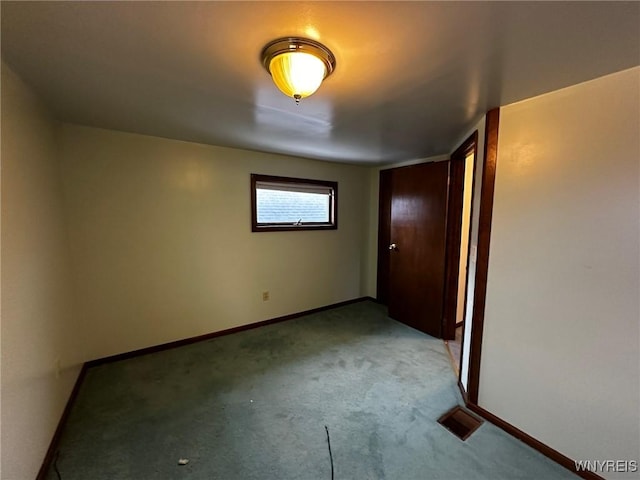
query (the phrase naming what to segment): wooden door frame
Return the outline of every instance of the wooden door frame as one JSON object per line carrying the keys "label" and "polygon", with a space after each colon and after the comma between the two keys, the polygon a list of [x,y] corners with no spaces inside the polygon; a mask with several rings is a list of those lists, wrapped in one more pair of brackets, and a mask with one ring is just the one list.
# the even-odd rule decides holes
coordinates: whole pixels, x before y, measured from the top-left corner
{"label": "wooden door frame", "polygon": [[479,215],[478,236],[473,308],[468,377],[468,392],[462,391],[467,403],[478,406],[482,342],[485,311],[488,275],[491,229],[498,147],[498,140],[500,109],[495,108],[486,113],[485,137]]}
{"label": "wooden door frame", "polygon": [[[480,202],[476,267],[474,290],[474,303],[471,321],[473,325],[469,347],[470,351],[468,375],[468,392],[464,390],[459,382],[463,397],[468,404],[477,405],[478,401],[482,342],[487,285],[491,226],[497,157],[500,108],[494,108],[486,113]],[[382,285],[388,285],[388,282],[380,282],[381,275],[388,277],[388,260],[381,265],[380,258],[384,256],[388,259],[388,252],[390,221],[390,197],[389,192],[391,169],[380,170],[378,242],[378,268],[377,301],[386,305],[388,293],[381,291]],[[387,199],[383,198],[383,188],[387,188]],[[473,190],[472,197],[477,194]],[[385,274],[384,264],[387,268]],[[474,178],[474,189],[476,183]]]}
{"label": "wooden door frame", "polygon": [[[455,150],[450,160],[446,244],[445,269],[445,287],[443,305],[444,305],[442,323],[442,336],[444,340],[451,340],[455,339],[460,262],[460,248],[462,237],[463,203],[464,193],[465,168],[466,158],[470,153],[474,154],[474,168],[472,180],[472,200],[475,190],[477,147],[478,132],[476,130]],[[473,203],[472,201],[470,216],[473,217]],[[468,284],[468,274],[465,279],[465,283]],[[468,233],[470,239],[471,227]],[[466,295],[464,307],[466,309]]]}
{"label": "wooden door frame", "polygon": [[[469,362],[467,380],[467,391],[462,385],[462,368],[459,369],[458,385],[467,406],[479,408],[478,404],[480,377],[481,356],[488,274],[491,228],[497,159],[500,109],[495,108],[487,112],[485,125],[484,146],[482,161],[479,208],[478,234],[474,288],[474,300],[471,318],[465,318],[465,328],[469,327],[468,323],[471,322],[471,334],[469,344]],[[473,219],[473,202],[477,193],[475,189],[477,165],[474,161],[474,178],[473,182],[471,215]],[[463,341],[461,346],[460,359],[464,354],[465,346]],[[454,154],[458,153],[469,140],[468,138]],[[466,282],[468,288],[469,278],[467,270],[467,277]],[[467,298],[463,307],[467,310]],[[457,284],[455,294],[457,298]]]}

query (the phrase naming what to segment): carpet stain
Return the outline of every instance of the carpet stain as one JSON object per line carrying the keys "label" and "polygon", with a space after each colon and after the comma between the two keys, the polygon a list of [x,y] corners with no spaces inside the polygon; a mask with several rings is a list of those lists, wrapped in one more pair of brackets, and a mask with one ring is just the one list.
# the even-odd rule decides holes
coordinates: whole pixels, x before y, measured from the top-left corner
{"label": "carpet stain", "polygon": [[377,429],[369,435],[369,453],[372,463],[372,468],[376,479],[381,480],[387,479],[386,478],[384,467],[383,457],[380,444],[381,442],[380,436]]}

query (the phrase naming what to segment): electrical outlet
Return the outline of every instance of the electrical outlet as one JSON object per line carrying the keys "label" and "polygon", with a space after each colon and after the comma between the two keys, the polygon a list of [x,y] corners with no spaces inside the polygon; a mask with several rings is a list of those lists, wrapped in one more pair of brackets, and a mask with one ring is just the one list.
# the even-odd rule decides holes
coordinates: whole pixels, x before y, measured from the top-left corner
{"label": "electrical outlet", "polygon": [[270,295],[269,291],[263,291],[262,294],[262,300],[264,301],[268,301],[270,299]]}

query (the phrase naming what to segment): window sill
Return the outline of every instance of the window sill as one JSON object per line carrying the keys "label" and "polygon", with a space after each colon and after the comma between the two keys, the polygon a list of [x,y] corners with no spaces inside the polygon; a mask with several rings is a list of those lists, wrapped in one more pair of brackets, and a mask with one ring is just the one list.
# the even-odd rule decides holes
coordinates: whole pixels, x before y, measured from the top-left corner
{"label": "window sill", "polygon": [[252,225],[252,232],[265,232],[300,231],[323,230],[336,230],[338,225],[293,225],[289,224],[287,225]]}

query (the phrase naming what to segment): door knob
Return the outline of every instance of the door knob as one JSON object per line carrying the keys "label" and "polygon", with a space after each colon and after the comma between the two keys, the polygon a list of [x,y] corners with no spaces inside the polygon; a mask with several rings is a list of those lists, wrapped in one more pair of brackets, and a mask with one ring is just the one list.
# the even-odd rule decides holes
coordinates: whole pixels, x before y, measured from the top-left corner
{"label": "door knob", "polygon": [[394,243],[393,243],[389,245],[389,250],[393,251],[397,250],[397,245]]}

